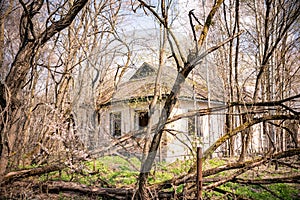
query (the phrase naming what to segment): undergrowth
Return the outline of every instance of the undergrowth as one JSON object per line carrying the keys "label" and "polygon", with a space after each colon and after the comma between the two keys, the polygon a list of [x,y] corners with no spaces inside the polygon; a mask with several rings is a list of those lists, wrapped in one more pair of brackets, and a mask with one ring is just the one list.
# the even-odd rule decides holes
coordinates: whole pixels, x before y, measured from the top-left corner
{"label": "undergrowth", "polygon": [[[57,180],[77,182],[83,184],[104,187],[133,187],[136,185],[139,173],[139,169],[141,164],[137,158],[124,158],[117,156],[108,156],[83,163],[80,170],[67,169],[59,172],[52,172],[39,178],[43,181],[48,180]],[[265,199],[280,199],[291,200],[299,198],[299,186],[298,188],[293,184],[289,184],[279,183],[267,185],[245,185],[229,182],[227,182],[219,187],[219,189],[224,192],[212,191],[204,191],[204,199],[236,199],[236,197],[242,197],[246,199],[252,199],[256,200]],[[156,163],[151,172],[148,180],[149,184],[159,183],[187,173],[193,162],[192,160],[186,160],[184,161],[177,161],[173,163],[168,163],[164,162]],[[204,162],[203,169],[204,170],[224,165],[229,161],[223,159],[216,158],[210,159]],[[184,185],[180,185],[175,188],[177,194],[184,190]],[[223,172],[218,174],[218,176],[226,176],[228,172]],[[244,174],[242,177],[253,176],[250,171],[248,174]],[[261,173],[266,173],[266,170]]]}

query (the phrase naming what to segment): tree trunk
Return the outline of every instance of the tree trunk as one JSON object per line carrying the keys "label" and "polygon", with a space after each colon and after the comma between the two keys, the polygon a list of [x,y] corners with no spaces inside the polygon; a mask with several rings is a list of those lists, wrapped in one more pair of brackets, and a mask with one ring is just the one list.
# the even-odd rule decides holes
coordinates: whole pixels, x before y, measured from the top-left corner
{"label": "tree trunk", "polygon": [[[27,74],[34,63],[34,58],[40,47],[48,41],[58,32],[69,26],[72,22],[80,10],[84,7],[88,0],[77,0],[70,8],[66,15],[62,16],[59,21],[54,22],[32,40],[23,39],[21,46],[12,64],[4,83],[0,85],[1,91],[0,97],[2,112],[0,127],[1,138],[0,153],[0,182],[2,181],[3,177],[6,172],[10,158],[13,158],[14,154],[18,152],[18,150],[15,145],[17,137],[22,137],[22,127],[24,123],[22,107],[23,103],[22,90],[23,85],[26,80]],[[41,7],[34,7],[29,11],[33,13],[24,12],[26,17],[32,17],[40,11]],[[27,28],[30,27],[26,24],[25,24]],[[29,37],[25,35],[21,37]]]}

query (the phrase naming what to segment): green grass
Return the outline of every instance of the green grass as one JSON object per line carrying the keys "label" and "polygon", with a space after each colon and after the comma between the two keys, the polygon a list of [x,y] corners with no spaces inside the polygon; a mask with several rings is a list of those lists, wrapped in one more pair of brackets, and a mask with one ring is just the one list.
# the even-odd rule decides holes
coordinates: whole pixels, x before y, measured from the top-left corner
{"label": "green grass", "polygon": [[130,158],[129,161],[117,156],[108,156],[96,160],[83,163],[82,170],[76,171],[69,169],[63,170],[60,172],[52,172],[42,176],[40,180],[53,180],[72,181],[88,185],[94,185],[105,186],[104,182],[109,184],[107,185],[116,186],[120,186],[134,184],[136,181],[139,173],[137,169],[140,167],[140,162],[135,158]]}
{"label": "green grass", "polygon": [[214,158],[207,160],[204,164],[204,168],[213,168],[221,166],[227,164],[225,160],[218,158]]}
{"label": "green grass", "polygon": [[[257,200],[275,200],[279,199],[292,200],[299,198],[299,191],[294,185],[288,184],[279,183],[267,185],[262,187],[258,185],[242,185],[234,183],[229,182],[219,187],[221,189],[228,192],[229,193],[233,193],[237,195],[238,196],[250,199]],[[223,195],[217,192],[205,192],[205,197],[211,199],[214,197],[222,196]],[[230,197],[227,199],[231,199]],[[234,199],[233,196],[232,199]]]}
{"label": "green grass", "polygon": [[[118,156],[106,156],[92,161],[86,162],[82,164],[82,170],[76,172],[70,169],[67,169],[60,172],[52,172],[41,177],[42,180],[58,180],[78,182],[83,184],[104,187],[122,187],[131,185],[131,186],[135,185],[139,174],[140,162],[137,158],[131,158],[125,159]],[[265,199],[280,199],[290,200],[297,199],[300,190],[290,184],[272,184],[264,186],[267,190],[257,185],[244,185],[228,182],[218,187],[232,195],[226,196],[226,199],[234,199],[232,194],[236,194],[237,196],[244,197],[256,200]],[[156,163],[155,165],[150,173],[149,182],[151,184],[159,183],[187,173],[193,161],[191,160],[184,161],[177,161],[173,163],[164,163],[166,162]],[[226,164],[225,160],[215,158],[205,161],[203,169],[207,169],[217,167]],[[204,191],[204,195],[205,199],[222,199],[224,194],[210,191]],[[268,175],[275,175],[263,170],[259,176],[255,175],[257,178]],[[180,185],[174,189],[179,193],[183,191],[183,185]],[[214,177],[219,176],[223,177],[228,175],[227,172],[221,172]],[[242,176],[248,176],[246,174]],[[173,189],[172,187],[168,191]]]}

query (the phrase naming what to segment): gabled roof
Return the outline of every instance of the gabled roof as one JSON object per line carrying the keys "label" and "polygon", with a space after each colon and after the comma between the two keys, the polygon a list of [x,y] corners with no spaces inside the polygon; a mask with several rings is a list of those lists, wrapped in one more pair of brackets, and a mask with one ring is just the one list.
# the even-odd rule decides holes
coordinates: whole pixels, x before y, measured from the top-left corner
{"label": "gabled roof", "polygon": [[[117,89],[113,97],[112,102],[117,101],[127,100],[154,96],[155,83],[156,79],[157,71],[158,69],[154,67],[147,63],[143,63],[141,67],[126,81],[122,82],[121,84],[117,86]],[[172,74],[168,74],[166,73],[166,69],[164,69],[162,73],[162,74],[159,86],[161,96],[169,93],[174,82],[176,77]]]}
{"label": "gabled roof", "polygon": [[[155,85],[156,77],[158,69],[154,67],[147,63],[143,63],[139,69],[126,81],[122,81],[122,83],[118,85],[116,90],[110,101],[101,106],[103,106],[112,103],[127,101],[139,101],[145,98],[150,98],[154,96]],[[192,100],[194,97],[198,100],[207,100],[207,88],[206,81],[198,77],[197,80],[193,80],[190,78],[187,79],[181,88],[179,98]],[[177,71],[175,68],[168,66],[163,66],[162,71],[161,77],[159,85],[159,93],[162,98],[171,92],[174,83],[177,76]],[[212,97],[212,100],[220,101],[220,99]]]}
{"label": "gabled roof", "polygon": [[156,72],[156,71],[152,66],[145,62],[143,64],[135,73],[130,79],[131,80],[135,80],[151,76],[155,76]]}

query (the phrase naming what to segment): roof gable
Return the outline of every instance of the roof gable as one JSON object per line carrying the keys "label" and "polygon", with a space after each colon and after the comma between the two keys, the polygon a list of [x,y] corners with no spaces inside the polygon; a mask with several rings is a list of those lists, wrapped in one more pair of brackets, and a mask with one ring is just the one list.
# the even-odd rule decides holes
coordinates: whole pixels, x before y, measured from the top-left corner
{"label": "roof gable", "polygon": [[129,80],[135,80],[140,79],[151,76],[154,76],[156,71],[152,66],[145,62],[143,64],[135,73]]}
{"label": "roof gable", "polygon": [[[141,66],[140,68],[135,71],[135,73],[131,74],[130,78],[123,82],[118,85],[112,96],[110,96],[111,103],[114,102],[121,102],[134,100],[136,102],[141,100],[141,99],[153,97],[155,92],[157,73],[158,69],[149,64],[145,62]],[[188,77],[181,87],[179,98],[186,100],[194,100],[195,97],[198,100],[206,100],[208,92],[206,80],[202,78],[200,70],[198,75],[193,74],[193,77]],[[177,74],[176,69],[172,66],[163,66],[162,68],[160,80],[158,86],[160,96],[164,97],[170,93],[176,80]],[[220,86],[216,83],[211,84],[211,100],[219,101],[223,101],[223,89],[221,84]],[[215,77],[213,81],[217,82],[217,77]],[[103,98],[107,96],[104,92]]]}

